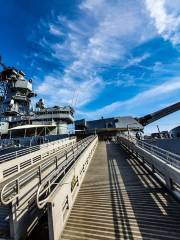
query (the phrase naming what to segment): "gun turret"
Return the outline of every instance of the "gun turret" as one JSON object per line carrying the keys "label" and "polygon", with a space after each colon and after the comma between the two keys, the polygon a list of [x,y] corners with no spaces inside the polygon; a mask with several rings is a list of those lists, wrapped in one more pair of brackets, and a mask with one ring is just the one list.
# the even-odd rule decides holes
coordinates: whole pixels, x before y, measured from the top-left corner
{"label": "gun turret", "polygon": [[178,102],[172,105],[155,112],[136,119],[141,125],[145,126],[157,120],[179,110],[180,110],[180,102]]}

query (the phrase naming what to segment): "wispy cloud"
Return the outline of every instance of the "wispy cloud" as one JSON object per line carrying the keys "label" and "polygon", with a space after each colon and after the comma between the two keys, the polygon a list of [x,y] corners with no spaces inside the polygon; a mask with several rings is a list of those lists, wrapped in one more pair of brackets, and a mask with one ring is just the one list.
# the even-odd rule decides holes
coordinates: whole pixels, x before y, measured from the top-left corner
{"label": "wispy cloud", "polygon": [[[121,112],[119,109],[131,110],[135,105],[146,109],[146,102],[152,102],[161,99],[163,104],[165,98],[180,89],[180,81],[177,71],[178,67],[174,65],[174,70],[171,69],[171,63],[165,64],[156,58],[153,45],[148,48],[143,48],[139,51],[132,51],[145,43],[154,38],[159,36],[173,43],[176,48],[179,43],[179,17],[177,14],[177,8],[173,7],[164,0],[129,0],[125,1],[119,0],[82,0],[77,7],[77,16],[72,19],[66,16],[58,15],[51,21],[42,21],[39,27],[43,36],[37,42],[42,47],[43,51],[39,53],[41,59],[50,60],[58,65],[56,68],[39,80],[40,83],[37,89],[38,93],[47,100],[49,105],[68,104],[76,103],[76,109],[79,114],[91,118],[104,115],[108,116],[113,115],[117,115]],[[135,96],[123,101],[118,100],[113,103],[110,97],[106,103],[97,104],[105,107],[96,107],[97,100],[103,92],[111,88],[119,92],[118,99],[121,99],[121,94],[130,86],[136,88],[136,92],[128,96]],[[88,110],[89,103],[93,103],[93,109],[98,109],[95,111]],[[149,65],[143,64],[151,58],[155,60]],[[166,77],[171,75],[171,81],[165,82]],[[148,76],[150,80],[146,77],[146,72],[150,72]],[[64,67],[58,67],[62,63]],[[159,47],[157,51],[163,50]],[[112,74],[116,71],[116,75]],[[137,94],[137,91],[142,93]]]}
{"label": "wispy cloud", "polygon": [[[174,44],[180,44],[180,17],[179,13],[180,9],[180,2],[176,1],[169,3],[171,1],[166,0],[146,0],[146,6],[148,10],[150,13],[150,15],[154,21],[155,26],[159,34],[163,36],[164,39],[169,40]],[[172,9],[172,6],[176,6],[174,7]]]}
{"label": "wispy cloud", "polygon": [[128,63],[123,67],[126,68],[137,65],[145,60],[150,57],[150,53],[144,53],[143,55],[135,57],[130,58],[128,61]]}
{"label": "wispy cloud", "polygon": [[64,34],[60,29],[60,28],[52,24],[50,24],[49,27],[49,33],[55,36],[64,36]]}
{"label": "wispy cloud", "polygon": [[60,73],[55,73],[55,74],[50,76],[50,75],[46,76],[42,84],[41,83],[37,89],[38,93],[44,96],[48,99],[48,103],[55,105],[59,104],[63,104],[76,105],[78,100],[79,107],[94,99],[99,92],[103,90],[104,84],[102,79],[97,77],[92,78],[91,80],[89,79],[80,83],[77,81],[72,80],[71,78],[67,78],[63,77]]}
{"label": "wispy cloud", "polygon": [[[134,109],[134,105],[137,109],[142,106],[145,110],[149,103],[153,103],[156,105],[158,104],[158,100],[166,99],[167,98],[173,93],[178,95],[178,94],[180,90],[180,77],[177,78],[174,78],[165,82],[161,84],[144,91],[129,99],[124,101],[117,101],[102,108],[92,112],[80,112],[80,114],[85,115],[89,118],[105,116],[108,116],[113,114],[118,115],[122,112],[126,109],[128,109],[128,111],[132,109]],[[123,111],[122,110],[123,107]]]}
{"label": "wispy cloud", "polygon": [[[101,68],[102,65],[108,67],[120,60],[123,60],[130,50],[153,36],[152,26],[147,22],[147,18],[144,12],[139,10],[143,5],[138,1],[134,4],[135,1],[130,0],[123,3],[120,0],[111,2],[107,0],[85,0],[79,5],[80,17],[77,19],[72,21],[63,16],[59,16],[53,24],[53,22],[49,24],[49,31],[52,35],[59,36],[59,41],[48,45],[51,49],[53,58],[55,58],[59,61],[64,61],[68,64],[63,73],[57,73],[58,77],[58,87],[63,86],[63,90],[56,91],[56,100],[62,99],[62,103],[66,101],[68,92],[70,99],[72,96],[69,87],[70,85],[77,89],[79,92],[78,106],[81,106],[93,100],[98,96],[94,93],[100,93],[108,83],[107,83],[101,79],[101,72],[106,70]],[[39,90],[45,97],[49,96],[44,90],[44,86],[53,85],[57,89],[57,81],[48,82],[46,78],[52,78],[52,73],[50,76],[46,76],[43,83],[39,86]],[[143,57],[132,60],[127,64],[136,64],[144,59],[148,57],[146,53]],[[87,86],[86,93],[85,95],[78,86]],[[101,84],[96,84],[96,79],[100,79]],[[117,84],[121,86],[121,80],[118,80]],[[62,32],[62,27],[64,28],[66,33]],[[147,28],[143,28],[144,24],[146,24]],[[42,42],[46,44],[46,40]],[[94,80],[95,84],[91,84]],[[63,41],[61,37],[63,34]]]}

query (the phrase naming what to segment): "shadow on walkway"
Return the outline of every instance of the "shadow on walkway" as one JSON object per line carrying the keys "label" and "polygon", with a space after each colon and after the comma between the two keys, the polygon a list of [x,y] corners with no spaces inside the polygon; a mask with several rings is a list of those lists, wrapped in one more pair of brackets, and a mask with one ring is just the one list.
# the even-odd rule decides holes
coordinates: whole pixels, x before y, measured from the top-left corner
{"label": "shadow on walkway", "polygon": [[180,205],[170,196],[169,196],[165,190],[141,164],[139,161],[125,151],[119,144],[111,143],[106,143],[107,159],[108,165],[112,208],[115,239],[135,239],[139,238],[146,239],[180,239]]}

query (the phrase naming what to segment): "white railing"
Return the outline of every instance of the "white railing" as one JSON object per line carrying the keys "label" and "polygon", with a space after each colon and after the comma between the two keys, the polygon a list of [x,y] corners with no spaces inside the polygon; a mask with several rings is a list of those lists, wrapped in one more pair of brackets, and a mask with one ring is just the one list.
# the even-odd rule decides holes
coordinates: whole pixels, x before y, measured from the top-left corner
{"label": "white railing", "polygon": [[[86,147],[96,139],[96,136],[94,136],[89,138],[81,145],[76,144],[73,149],[73,155],[69,159],[65,159],[40,185],[37,192],[36,199],[37,205],[39,209],[43,208],[46,204],[51,194],[55,189],[62,179],[58,180],[60,175],[64,172],[66,172],[66,169],[69,168],[70,165],[72,165],[72,162],[76,162],[77,159],[78,161],[78,157]],[[87,158],[89,159],[92,155],[96,146],[96,144],[89,154]],[[75,185],[79,184],[78,183],[78,179],[79,178],[75,179]],[[66,175],[64,174],[63,174],[64,176]]]}
{"label": "white railing", "polygon": [[16,174],[30,167],[32,167],[39,162],[46,159],[65,148],[72,145],[76,142],[76,138],[75,137],[73,138],[67,138],[55,141],[40,145],[17,151],[12,153],[6,154],[1,156],[0,173],[0,182],[7,179],[12,177]]}
{"label": "white railing", "polygon": [[151,153],[153,155],[154,155],[163,160],[167,163],[175,167],[180,169],[180,156],[178,155],[163,149],[151,144],[145,142],[140,140],[136,140],[136,144],[140,147]]}
{"label": "white railing", "polygon": [[126,139],[134,144],[139,147],[145,150],[150,153],[151,153],[151,155],[155,156],[161,159],[166,162],[166,163],[171,165],[179,169],[180,169],[180,156],[176,154],[163,149],[156,146],[148,143],[142,140],[139,140],[132,136],[130,136],[122,135],[121,137]]}
{"label": "white railing", "polygon": [[125,136],[120,136],[119,141],[122,145],[124,147],[132,154],[137,157],[140,162],[145,166],[159,179],[161,183],[165,185],[172,194],[179,200],[180,200],[180,191],[179,193],[180,187],[180,156],[173,153],[167,151],[158,147],[137,139],[130,137],[132,138]]}
{"label": "white railing", "polygon": [[61,142],[66,141],[67,139],[71,140],[69,139],[75,139],[75,137],[71,137],[69,138],[61,139],[59,140],[50,142],[43,144],[30,147],[26,147],[26,148],[20,150],[14,151],[13,152],[1,155],[0,156],[0,164],[4,162],[5,161],[7,161],[18,158],[19,157],[29,154],[33,152],[41,149],[46,148],[49,146],[54,146]]}
{"label": "white railing", "polygon": [[49,157],[45,160],[31,168],[27,171],[20,174],[14,176],[13,179],[1,184],[1,195],[0,193],[1,202],[6,205],[13,201],[14,199],[18,198],[22,190],[26,188],[27,185],[34,181],[36,182],[33,189],[38,188],[39,184],[40,184],[45,181],[45,179],[49,177],[50,174],[55,173],[54,177],[58,175],[64,174],[65,175],[69,166],[75,162],[75,161],[78,156],[88,145],[94,138],[94,136],[91,136],[87,138],[82,140],[81,141],[76,143],[72,146],[68,147],[68,149],[64,150],[52,157]]}

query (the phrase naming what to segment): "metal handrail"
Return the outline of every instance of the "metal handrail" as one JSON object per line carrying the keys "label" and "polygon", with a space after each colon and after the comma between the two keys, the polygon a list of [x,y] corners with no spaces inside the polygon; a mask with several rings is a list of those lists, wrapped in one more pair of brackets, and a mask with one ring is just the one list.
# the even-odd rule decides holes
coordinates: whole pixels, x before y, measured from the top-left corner
{"label": "metal handrail", "polygon": [[47,145],[41,149],[35,152],[28,154],[22,156],[16,159],[12,159],[12,160],[9,164],[9,161],[6,161],[0,165],[1,166],[0,171],[0,182],[1,182],[6,179],[11,178],[22,171],[31,167],[32,167],[42,160],[44,160],[49,157],[54,155],[56,152],[56,154],[66,147],[70,146],[76,142],[75,139],[64,139],[66,140],[61,140],[57,143],[56,141],[56,144],[48,147]]}
{"label": "metal handrail", "polygon": [[39,150],[43,148],[45,148],[52,145],[56,145],[57,143],[65,141],[69,139],[70,140],[76,138],[74,137],[69,137],[71,138],[66,138],[51,142],[50,142],[43,144],[30,147],[26,148],[16,151],[9,153],[5,153],[7,154],[0,155],[0,164],[6,161],[12,160],[25,155]]}
{"label": "metal handrail", "polygon": [[176,168],[180,169],[180,156],[174,153],[168,151],[164,149],[158,147],[154,145],[153,145],[141,140],[139,140],[132,136],[128,136],[124,135],[120,137],[122,137],[126,139],[134,144],[139,147],[145,150],[150,153],[151,153],[151,155],[155,156],[161,159],[166,162],[166,163],[171,165],[175,167]]}
{"label": "metal handrail", "polygon": [[[46,180],[42,182],[38,188],[37,194],[36,195],[36,199],[37,207],[40,209],[42,209],[46,204],[48,200],[51,195],[55,190],[56,186],[61,182],[57,182],[57,180],[62,173],[63,169],[61,167],[62,171],[58,172],[58,169],[54,172],[51,173],[48,178],[44,179]],[[87,158],[89,159],[91,157],[96,146],[94,146],[93,151],[92,149]],[[65,164],[67,165],[65,166],[69,166],[72,161],[76,161],[74,156],[74,158]],[[88,140],[85,146],[87,145],[95,139],[95,137],[89,140]],[[40,200],[41,196],[44,196],[43,199]],[[69,183],[65,183],[62,185],[67,184]],[[63,166],[63,161],[62,164]],[[45,193],[45,197],[44,195]]]}
{"label": "metal handrail", "polygon": [[[6,205],[13,201],[15,199],[19,197],[20,191],[25,185],[38,176],[39,176],[38,184],[37,185],[39,184],[49,176],[49,172],[42,180],[42,173],[47,169],[53,165],[55,165],[55,169],[58,166],[62,165],[63,161],[62,160],[64,156],[66,159],[72,160],[71,156],[75,154],[74,150],[75,146],[78,153],[79,147],[80,146],[82,151],[81,152],[85,149],[84,148],[88,146],[89,142],[93,140],[92,136],[90,136],[74,144],[74,146],[69,147],[69,152],[68,150],[64,150],[61,152],[57,154],[61,156],[56,160],[62,162],[58,165],[59,164],[55,161],[54,157],[49,159],[49,158],[45,160],[41,163],[37,165],[33,168],[26,172],[21,174],[16,178],[16,177],[12,180],[9,181],[3,186],[2,187],[0,195],[0,199],[2,203],[2,204]],[[70,164],[69,163],[68,161],[66,165]]]}
{"label": "metal handrail", "polygon": [[168,151],[164,149],[160,148],[156,146],[145,142],[140,140],[136,140],[136,145],[137,145],[142,148],[146,150],[151,153],[151,154],[156,156],[163,160],[167,163],[175,167],[180,168],[180,156],[174,153]]}

